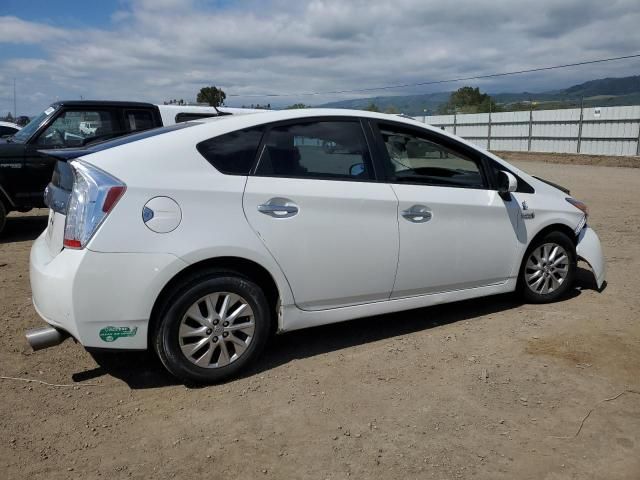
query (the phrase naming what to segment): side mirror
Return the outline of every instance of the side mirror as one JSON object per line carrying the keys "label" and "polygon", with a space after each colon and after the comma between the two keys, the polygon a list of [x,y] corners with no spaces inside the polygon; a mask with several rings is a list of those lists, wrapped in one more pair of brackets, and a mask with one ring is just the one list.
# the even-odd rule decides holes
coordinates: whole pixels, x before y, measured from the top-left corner
{"label": "side mirror", "polygon": [[350,174],[350,175],[355,177],[360,175],[365,172],[365,167],[364,163],[358,163],[351,165],[351,166],[349,170]]}
{"label": "side mirror", "polygon": [[517,191],[517,181],[516,177],[512,174],[508,172],[504,171],[498,171],[498,192],[502,194],[513,192]]}

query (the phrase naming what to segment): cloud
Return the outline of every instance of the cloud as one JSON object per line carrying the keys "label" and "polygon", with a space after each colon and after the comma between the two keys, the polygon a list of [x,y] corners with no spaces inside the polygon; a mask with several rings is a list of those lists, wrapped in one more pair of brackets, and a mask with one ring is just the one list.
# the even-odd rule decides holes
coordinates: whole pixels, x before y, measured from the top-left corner
{"label": "cloud", "polygon": [[[347,90],[389,84],[417,82],[530,68],[635,53],[640,43],[640,10],[636,0],[614,0],[610,2],[583,0],[550,1],[498,0],[491,2],[468,0],[449,2],[417,0],[375,1],[314,0],[295,2],[257,0],[235,3],[218,1],[138,0],[123,2],[102,28],[71,28],[28,21],[15,17],[0,17],[0,42],[16,44],[16,55],[0,63],[0,78],[18,78],[19,109],[31,114],[57,98],[111,98],[160,102],[172,98],[194,99],[199,87],[214,84],[228,92],[228,104],[257,103],[287,104],[301,101],[314,104],[357,95],[292,96],[284,98],[255,98],[248,95],[263,93],[289,94],[299,92]],[[637,74],[640,62],[619,63],[475,83],[486,89],[536,90],[561,87],[602,76]],[[36,58],[20,58],[20,44],[38,44],[44,53]],[[425,88],[373,93],[377,94],[426,92]],[[461,85],[445,84],[434,88],[447,91]],[[0,113],[11,107],[1,96]],[[46,98],[32,96],[33,92],[45,92]]]}
{"label": "cloud", "polygon": [[40,23],[25,21],[19,18],[12,16],[0,16],[0,44],[6,43],[19,44],[37,44],[51,41],[64,36],[66,32],[62,29],[53,27]]}

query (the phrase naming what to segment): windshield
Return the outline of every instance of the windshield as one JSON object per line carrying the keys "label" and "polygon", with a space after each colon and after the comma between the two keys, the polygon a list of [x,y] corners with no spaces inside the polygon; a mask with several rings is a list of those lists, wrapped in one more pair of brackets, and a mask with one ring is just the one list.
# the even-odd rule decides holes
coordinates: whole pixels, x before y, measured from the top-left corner
{"label": "windshield", "polygon": [[25,143],[38,129],[46,119],[54,113],[57,107],[49,107],[36,117],[35,117],[25,126],[19,131],[15,133],[11,139],[16,142],[21,143]]}

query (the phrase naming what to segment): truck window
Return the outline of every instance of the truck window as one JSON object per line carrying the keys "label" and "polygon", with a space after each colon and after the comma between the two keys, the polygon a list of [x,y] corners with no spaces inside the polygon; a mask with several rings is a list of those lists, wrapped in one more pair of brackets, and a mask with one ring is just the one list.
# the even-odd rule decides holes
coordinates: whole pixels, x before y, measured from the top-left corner
{"label": "truck window", "polygon": [[136,131],[145,130],[156,127],[153,117],[152,113],[147,110],[126,110],[125,113],[126,124],[127,128],[131,131]]}
{"label": "truck window", "polygon": [[105,110],[94,110],[88,111],[70,110],[64,112],[43,132],[39,136],[36,142],[38,146],[54,147],[75,147],[85,145],[89,139],[99,139],[101,136],[106,138],[117,132],[117,124],[113,112]]}

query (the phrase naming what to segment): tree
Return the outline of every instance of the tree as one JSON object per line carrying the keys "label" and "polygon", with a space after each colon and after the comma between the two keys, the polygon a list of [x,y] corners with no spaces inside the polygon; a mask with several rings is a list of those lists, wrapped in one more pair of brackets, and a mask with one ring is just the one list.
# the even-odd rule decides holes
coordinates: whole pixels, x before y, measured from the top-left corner
{"label": "tree", "polygon": [[459,89],[451,94],[448,102],[439,107],[438,113],[442,114],[463,113],[486,113],[492,111],[499,111],[500,109],[489,95],[481,92],[476,88],[466,86]]}
{"label": "tree", "polygon": [[311,108],[311,106],[303,103],[296,103],[286,107],[286,109],[300,109]]}
{"label": "tree", "polygon": [[5,118],[5,120],[9,122],[13,122],[14,120],[14,118],[10,111],[8,112]]}
{"label": "tree", "polygon": [[380,112],[380,110],[378,106],[375,103],[371,102],[365,109],[365,110],[373,112]]}
{"label": "tree", "polygon": [[384,113],[391,114],[398,114],[401,112],[393,105],[391,105],[385,109]]}
{"label": "tree", "polygon": [[216,107],[224,105],[224,100],[226,99],[226,95],[223,90],[218,88],[214,86],[208,87],[203,87],[197,95],[197,103],[207,103],[208,105]]}

